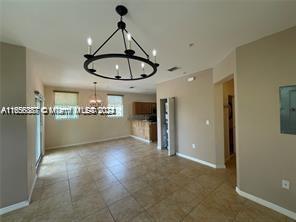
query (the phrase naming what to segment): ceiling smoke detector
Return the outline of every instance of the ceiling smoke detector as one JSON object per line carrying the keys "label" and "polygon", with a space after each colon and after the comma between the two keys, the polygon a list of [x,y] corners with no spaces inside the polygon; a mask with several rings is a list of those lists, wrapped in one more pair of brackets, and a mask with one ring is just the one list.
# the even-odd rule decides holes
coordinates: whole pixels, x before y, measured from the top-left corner
{"label": "ceiling smoke detector", "polygon": [[170,72],[172,72],[182,68],[175,66],[170,68],[167,70]]}

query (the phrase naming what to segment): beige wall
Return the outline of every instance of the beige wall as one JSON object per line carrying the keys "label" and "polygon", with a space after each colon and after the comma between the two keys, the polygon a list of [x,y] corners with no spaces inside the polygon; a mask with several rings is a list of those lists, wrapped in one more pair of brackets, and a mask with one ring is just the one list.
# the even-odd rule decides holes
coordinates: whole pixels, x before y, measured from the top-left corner
{"label": "beige wall", "polygon": [[[0,115],[1,121],[1,189],[0,208],[4,207],[27,200],[28,196],[27,171],[27,138],[26,129],[27,125],[26,120],[26,116],[6,115],[7,116]],[[23,47],[12,45],[4,43],[0,43],[1,49],[1,106],[26,106],[26,49]]]}
{"label": "beige wall", "polygon": [[236,71],[236,50],[233,50],[220,62],[213,68],[213,82],[216,83],[217,83],[224,80],[235,73]]}
{"label": "beige wall", "polygon": [[[1,119],[1,199],[0,208],[28,200],[33,186],[33,182],[36,175],[35,162],[35,116],[4,116],[0,115]],[[36,69],[34,69],[34,58],[32,55],[32,51],[20,46],[11,45],[5,43],[1,43],[1,106],[35,106],[34,90],[39,90],[42,94],[43,90],[43,84],[36,75]]]}
{"label": "beige wall", "polygon": [[[296,42],[296,27],[287,30],[239,47],[236,54],[237,58],[237,113],[238,163],[238,171],[239,181],[238,185],[241,190],[283,207],[296,213],[296,136],[280,134],[280,112],[279,87],[286,85],[296,85]],[[291,187],[289,191],[281,188],[281,179],[289,179]]]}
{"label": "beige wall", "polygon": [[[215,136],[215,113],[214,109],[215,103],[214,97],[215,93],[215,88],[213,82],[212,68],[192,75],[171,80],[157,85],[157,104],[159,108],[159,101],[161,98],[172,97],[176,97],[176,130],[177,130],[176,134],[177,152],[215,164],[217,163]],[[187,78],[191,76],[196,76],[196,80],[188,83]],[[196,149],[191,148],[193,143],[197,145]],[[158,125],[158,136],[160,136],[160,125]],[[210,120],[210,125],[206,125],[206,120]],[[158,111],[158,117],[160,114]]]}
{"label": "beige wall", "polygon": [[[74,144],[88,143],[107,139],[128,136],[131,134],[131,126],[128,118],[132,113],[132,105],[134,101],[155,102],[156,99],[155,94],[142,94],[124,93],[112,92],[116,94],[124,95],[124,118],[112,118],[97,116],[81,116],[76,120],[55,120],[53,116],[50,115],[45,117],[45,147],[48,148],[59,147]],[[45,100],[47,106],[54,106],[54,95],[53,90],[67,90],[79,92],[78,104],[82,106],[87,105],[90,98],[93,94],[93,90],[83,90],[46,87],[45,90]],[[105,92],[99,91],[98,96],[102,98],[105,104],[107,104],[107,93],[113,93],[111,92]]]}

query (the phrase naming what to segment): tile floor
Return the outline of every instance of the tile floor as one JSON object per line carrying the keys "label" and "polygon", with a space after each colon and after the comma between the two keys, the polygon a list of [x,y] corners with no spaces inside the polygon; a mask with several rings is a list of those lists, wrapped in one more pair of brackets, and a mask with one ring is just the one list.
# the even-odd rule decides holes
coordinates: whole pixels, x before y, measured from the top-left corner
{"label": "tile floor", "polygon": [[235,166],[231,163],[228,169],[216,170],[179,157],[168,157],[166,151],[158,151],[154,144],[146,144],[133,139],[129,138],[119,140],[51,151],[44,156],[30,206],[1,216],[3,221],[23,222],[62,221],[60,222],[75,221],[91,222],[100,221],[133,221],[138,222],[155,221],[172,222],[176,221],[213,222],[261,222],[292,221],[284,216],[247,200],[237,195],[235,191]]}

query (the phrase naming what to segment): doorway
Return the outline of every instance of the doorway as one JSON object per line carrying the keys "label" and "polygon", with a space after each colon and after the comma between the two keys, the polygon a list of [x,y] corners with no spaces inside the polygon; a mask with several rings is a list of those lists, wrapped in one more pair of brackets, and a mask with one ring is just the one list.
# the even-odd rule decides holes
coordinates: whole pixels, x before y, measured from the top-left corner
{"label": "doorway", "polygon": [[234,155],[235,151],[235,137],[234,133],[235,133],[234,127],[235,129],[234,120],[234,96],[230,95],[228,97],[228,129],[229,135],[228,133],[229,145],[229,152],[230,156]]}
{"label": "doorway", "polygon": [[35,105],[38,109],[38,111],[35,117],[35,139],[36,137],[35,146],[35,164],[36,168],[37,168],[39,164],[42,157],[43,151],[43,116],[41,112],[41,109],[43,105],[43,98],[40,94],[40,93],[36,91],[35,94]]}
{"label": "doorway", "polygon": [[226,166],[231,166],[232,168],[235,163],[236,144],[235,137],[235,99],[234,80],[232,79],[229,80],[223,83],[223,102],[224,108],[223,113],[224,111],[224,155]]}
{"label": "doorway", "polygon": [[170,97],[172,98],[168,98],[160,99],[160,132],[161,132],[159,140],[160,148],[162,149],[166,149],[168,152],[168,156],[172,156],[176,154],[175,133],[175,97]]}

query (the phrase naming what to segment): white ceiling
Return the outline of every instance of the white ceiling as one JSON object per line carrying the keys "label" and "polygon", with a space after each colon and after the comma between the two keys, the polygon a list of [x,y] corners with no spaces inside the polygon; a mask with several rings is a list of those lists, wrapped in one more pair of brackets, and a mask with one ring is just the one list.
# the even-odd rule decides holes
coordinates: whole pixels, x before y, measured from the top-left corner
{"label": "white ceiling", "polygon": [[[155,92],[156,83],[212,67],[233,49],[238,46],[296,25],[296,1],[238,0],[229,1],[221,0],[196,1],[178,0],[145,1],[129,0],[124,1],[98,0],[1,0],[1,41],[25,46],[33,51],[36,62],[35,66],[44,84],[54,86],[88,88],[92,88],[92,81],[98,81],[100,89],[135,92]],[[83,55],[87,50],[86,39],[90,35],[97,47],[115,30],[118,16],[115,12],[115,6],[120,3],[128,7],[130,13],[123,18],[127,24],[127,28],[143,47],[149,52],[155,47],[158,51],[158,61],[160,65],[159,70],[154,77],[144,80],[129,82],[106,80],[88,74],[82,67],[84,60]],[[105,50],[118,51],[120,42],[115,38]],[[107,73],[114,73],[114,62],[109,62],[111,68],[102,68]],[[178,66],[183,68],[172,73],[165,70],[173,66]],[[189,47],[189,43],[194,43],[194,47]],[[136,86],[130,90],[129,86]]]}

